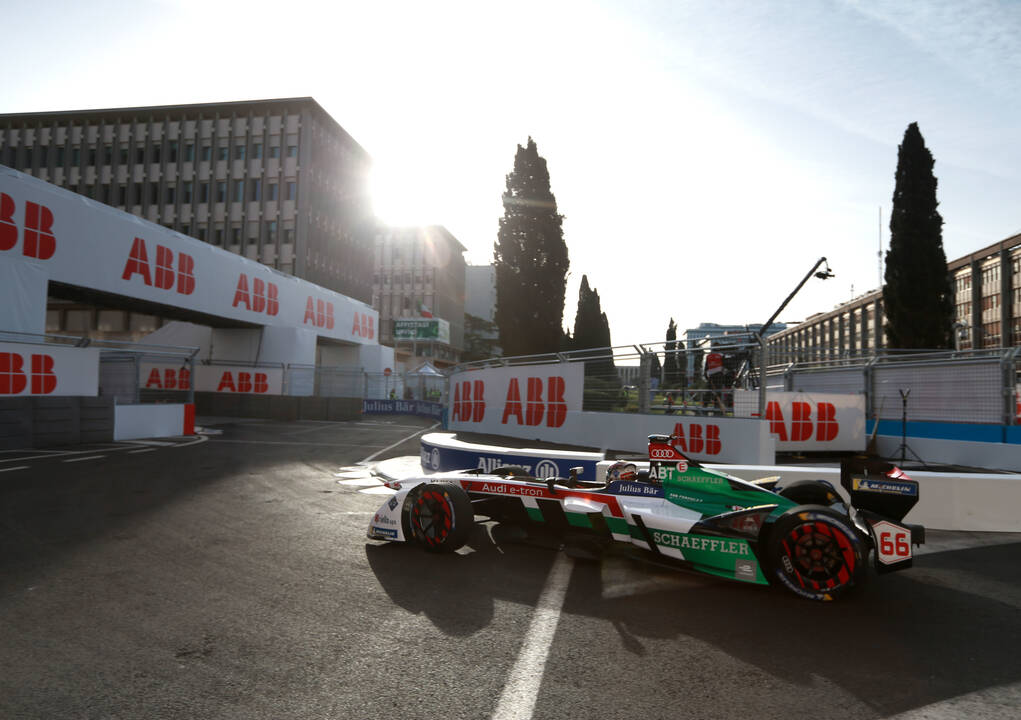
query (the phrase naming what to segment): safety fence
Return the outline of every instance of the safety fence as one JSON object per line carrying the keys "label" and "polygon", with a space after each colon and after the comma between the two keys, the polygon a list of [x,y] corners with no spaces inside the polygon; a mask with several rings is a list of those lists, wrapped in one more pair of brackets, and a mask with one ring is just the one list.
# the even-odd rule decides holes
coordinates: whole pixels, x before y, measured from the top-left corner
{"label": "safety fence", "polygon": [[[869,419],[1019,425],[1021,386],[1021,348],[915,352],[886,350],[786,364],[770,364],[771,348],[763,349],[756,337],[748,336],[714,338],[694,348],[681,348],[676,344],[658,343],[519,357],[499,358],[461,365],[456,370],[506,365],[524,365],[555,362],[585,363],[584,404],[585,410],[696,415],[733,415],[735,390],[759,390],[764,367],[766,390],[864,395]],[[754,415],[759,411],[757,406],[737,414]]]}

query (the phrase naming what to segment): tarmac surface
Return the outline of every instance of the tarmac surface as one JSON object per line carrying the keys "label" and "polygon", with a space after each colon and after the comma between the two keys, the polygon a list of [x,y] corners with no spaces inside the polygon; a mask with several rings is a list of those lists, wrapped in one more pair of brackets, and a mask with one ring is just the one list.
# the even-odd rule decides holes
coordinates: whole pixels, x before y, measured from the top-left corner
{"label": "tarmac surface", "polygon": [[1021,701],[1021,535],[933,532],[911,569],[872,581],[834,604],[812,603],[773,589],[660,570],[612,555],[600,563],[574,561],[555,549],[494,542],[486,525],[477,526],[468,546],[453,555],[430,555],[415,547],[366,540],[365,527],[387,494],[369,469],[395,474],[415,471],[419,435],[433,423],[406,417],[383,417],[354,422],[285,422],[199,418],[209,435],[57,450],[0,452],[0,717],[5,718],[690,718],[783,718],[794,716],[857,718],[1017,718]]}

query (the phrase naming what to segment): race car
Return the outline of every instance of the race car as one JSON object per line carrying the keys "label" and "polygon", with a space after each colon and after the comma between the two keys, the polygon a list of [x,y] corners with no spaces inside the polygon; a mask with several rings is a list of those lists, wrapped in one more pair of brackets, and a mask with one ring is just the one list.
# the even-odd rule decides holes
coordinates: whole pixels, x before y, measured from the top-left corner
{"label": "race car", "polygon": [[615,546],[636,551],[658,563],[758,585],[775,584],[805,598],[831,601],[866,579],[870,554],[879,573],[908,568],[912,563],[912,546],[924,543],[924,527],[902,521],[919,497],[918,483],[894,466],[873,459],[842,462],[841,481],[849,501],[827,480],[799,480],[784,484],[778,477],[748,482],[689,459],[675,447],[675,436],[649,435],[647,464],[623,461],[608,465],[605,482],[581,481],[577,467],[566,477],[533,478],[517,467],[498,468],[488,474],[476,469],[432,474],[386,482],[395,491],[374,516],[367,533],[369,539],[415,543],[432,552],[453,552],[466,542],[477,517],[520,531],[515,537],[556,533],[569,553],[593,558]]}

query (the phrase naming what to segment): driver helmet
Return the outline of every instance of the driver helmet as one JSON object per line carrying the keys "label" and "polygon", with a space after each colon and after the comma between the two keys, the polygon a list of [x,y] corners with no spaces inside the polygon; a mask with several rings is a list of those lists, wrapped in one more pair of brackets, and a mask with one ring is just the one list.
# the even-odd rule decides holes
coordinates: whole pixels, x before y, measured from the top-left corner
{"label": "driver helmet", "polygon": [[634,463],[624,462],[614,462],[607,470],[607,482],[610,483],[622,480],[627,481],[634,481],[637,477],[637,467]]}

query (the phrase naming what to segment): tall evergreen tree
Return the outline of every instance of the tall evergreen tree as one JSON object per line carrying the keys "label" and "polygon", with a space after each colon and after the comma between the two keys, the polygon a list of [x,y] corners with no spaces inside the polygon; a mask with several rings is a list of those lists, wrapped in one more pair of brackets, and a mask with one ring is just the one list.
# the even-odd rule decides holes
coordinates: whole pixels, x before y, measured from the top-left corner
{"label": "tall evergreen tree", "polygon": [[551,189],[546,160],[538,154],[534,140],[530,136],[526,147],[517,146],[513,170],[506,178],[506,191],[503,196],[504,215],[500,220],[498,238],[494,251],[497,297],[495,320],[500,332],[500,343],[506,356],[555,352],[561,344],[566,281],[569,262],[567,246],[563,238],[562,221]]}
{"label": "tall evergreen tree", "polygon": [[883,299],[888,347],[894,348],[952,348],[953,298],[941,233],[942,219],[937,209],[938,203],[936,197],[937,181],[933,173],[934,162],[916,123],[910,123],[899,148],[890,226],[890,247],[886,254],[885,283],[883,289]]}
{"label": "tall evergreen tree", "polygon": [[[598,292],[590,287],[587,276],[583,275],[579,290],[578,303],[573,336],[573,347],[575,351],[593,348],[607,348],[611,346],[610,332],[606,315],[601,309],[601,304]],[[606,377],[617,376],[613,359],[608,357],[608,351],[592,353],[600,359],[586,361],[586,374]]]}

